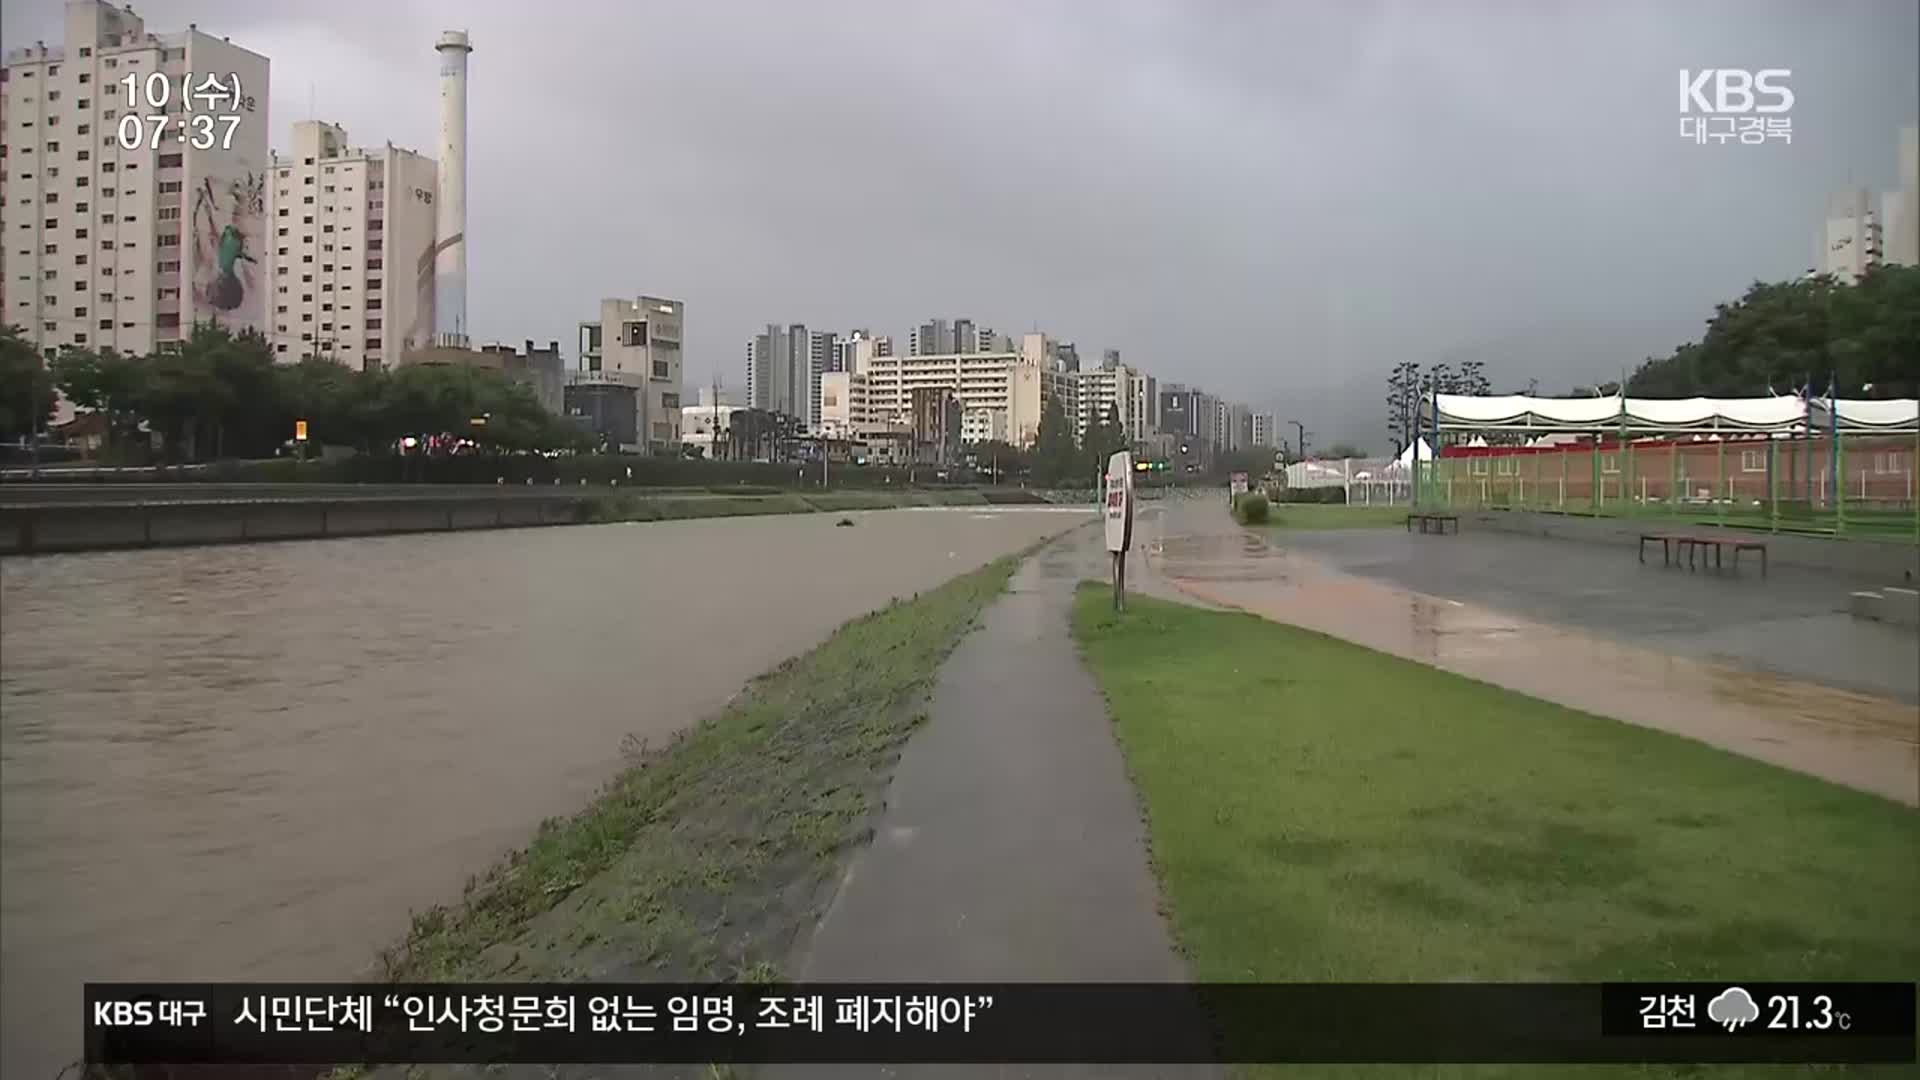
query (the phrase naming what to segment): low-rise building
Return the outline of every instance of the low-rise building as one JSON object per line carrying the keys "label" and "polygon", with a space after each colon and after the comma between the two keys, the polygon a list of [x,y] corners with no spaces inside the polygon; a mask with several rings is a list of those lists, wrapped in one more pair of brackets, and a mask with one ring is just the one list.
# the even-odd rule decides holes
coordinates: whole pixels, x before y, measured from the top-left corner
{"label": "low-rise building", "polygon": [[[621,388],[634,397],[634,430],[629,438],[623,422],[606,431],[593,428],[622,450],[660,455],[678,454],[681,444],[682,342],[684,338],[684,305],[678,301],[642,295],[634,300],[611,298],[601,300],[599,319],[579,323],[579,359],[577,369],[568,375],[569,386],[593,387],[577,396],[569,392],[567,410],[573,416],[576,399],[583,407]],[[594,403],[591,414],[625,418],[625,407],[606,408]]]}

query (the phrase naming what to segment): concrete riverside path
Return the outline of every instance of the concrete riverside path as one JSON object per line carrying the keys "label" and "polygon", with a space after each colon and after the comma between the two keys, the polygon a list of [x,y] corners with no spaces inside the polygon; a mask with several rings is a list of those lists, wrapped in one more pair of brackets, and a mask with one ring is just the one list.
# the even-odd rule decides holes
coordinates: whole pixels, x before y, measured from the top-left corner
{"label": "concrete riverside path", "polygon": [[[905,746],[870,847],[857,854],[796,969],[802,981],[1185,982],[1188,976],[1159,911],[1159,892],[1150,871],[1140,808],[1097,686],[1080,661],[1069,627],[1071,599],[1080,580],[1105,577],[1107,560],[1098,528],[1090,524],[1064,536],[1027,561],[938,673],[927,722]],[[944,1065],[868,1066],[771,1066],[755,1074],[782,1077],[912,1076],[1203,1077],[1223,1075],[1211,1066]],[[1130,560],[1130,576],[1145,563],[1137,547]]]}

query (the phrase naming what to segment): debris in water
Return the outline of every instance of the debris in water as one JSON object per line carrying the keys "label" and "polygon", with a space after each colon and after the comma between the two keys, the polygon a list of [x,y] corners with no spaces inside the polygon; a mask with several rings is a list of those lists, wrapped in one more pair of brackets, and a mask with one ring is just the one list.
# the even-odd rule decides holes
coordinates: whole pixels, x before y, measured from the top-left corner
{"label": "debris in water", "polygon": [[843,517],[836,522],[836,527],[850,527],[856,523],[850,518]]}

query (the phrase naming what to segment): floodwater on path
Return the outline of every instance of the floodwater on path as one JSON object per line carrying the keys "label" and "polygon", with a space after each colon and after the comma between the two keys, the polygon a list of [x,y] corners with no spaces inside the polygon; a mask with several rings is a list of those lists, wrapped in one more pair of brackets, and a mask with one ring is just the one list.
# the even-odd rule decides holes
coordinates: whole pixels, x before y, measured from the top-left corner
{"label": "floodwater on path", "polygon": [[1293,549],[1281,549],[1236,526],[1215,506],[1196,506],[1170,516],[1147,550],[1158,574],[1197,599],[1290,623],[1578,709],[1674,733],[1912,805],[1920,805],[1920,709],[1913,704],[1708,660],[1653,651],[1571,626],[1534,620],[1466,602],[1423,594],[1331,568],[1327,562]]}
{"label": "floodwater on path", "polygon": [[579,810],[618,769],[624,736],[660,742],[723,704],[751,678],[818,643],[842,622],[1093,519],[1093,508],[884,511],[436,534],[4,559],[0,575],[0,1076],[47,1079],[79,1054],[83,981],[318,980],[351,978],[405,931],[410,911],[458,898],[462,882],[529,838],[540,819]]}

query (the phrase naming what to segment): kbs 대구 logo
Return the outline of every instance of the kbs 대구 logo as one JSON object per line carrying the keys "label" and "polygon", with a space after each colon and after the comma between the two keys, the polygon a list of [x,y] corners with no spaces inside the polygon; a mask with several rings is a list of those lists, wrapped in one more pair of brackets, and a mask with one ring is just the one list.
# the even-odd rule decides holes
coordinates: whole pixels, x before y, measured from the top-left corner
{"label": "kbs \ub300\uad6c logo", "polygon": [[1796,98],[1787,83],[1792,73],[1790,69],[1764,69],[1756,71],[1741,69],[1680,69],[1679,78],[1680,136],[1703,146],[1710,140],[1723,144],[1736,140],[1745,145],[1759,145],[1771,140],[1791,144],[1791,118],[1785,115],[1792,107]]}

